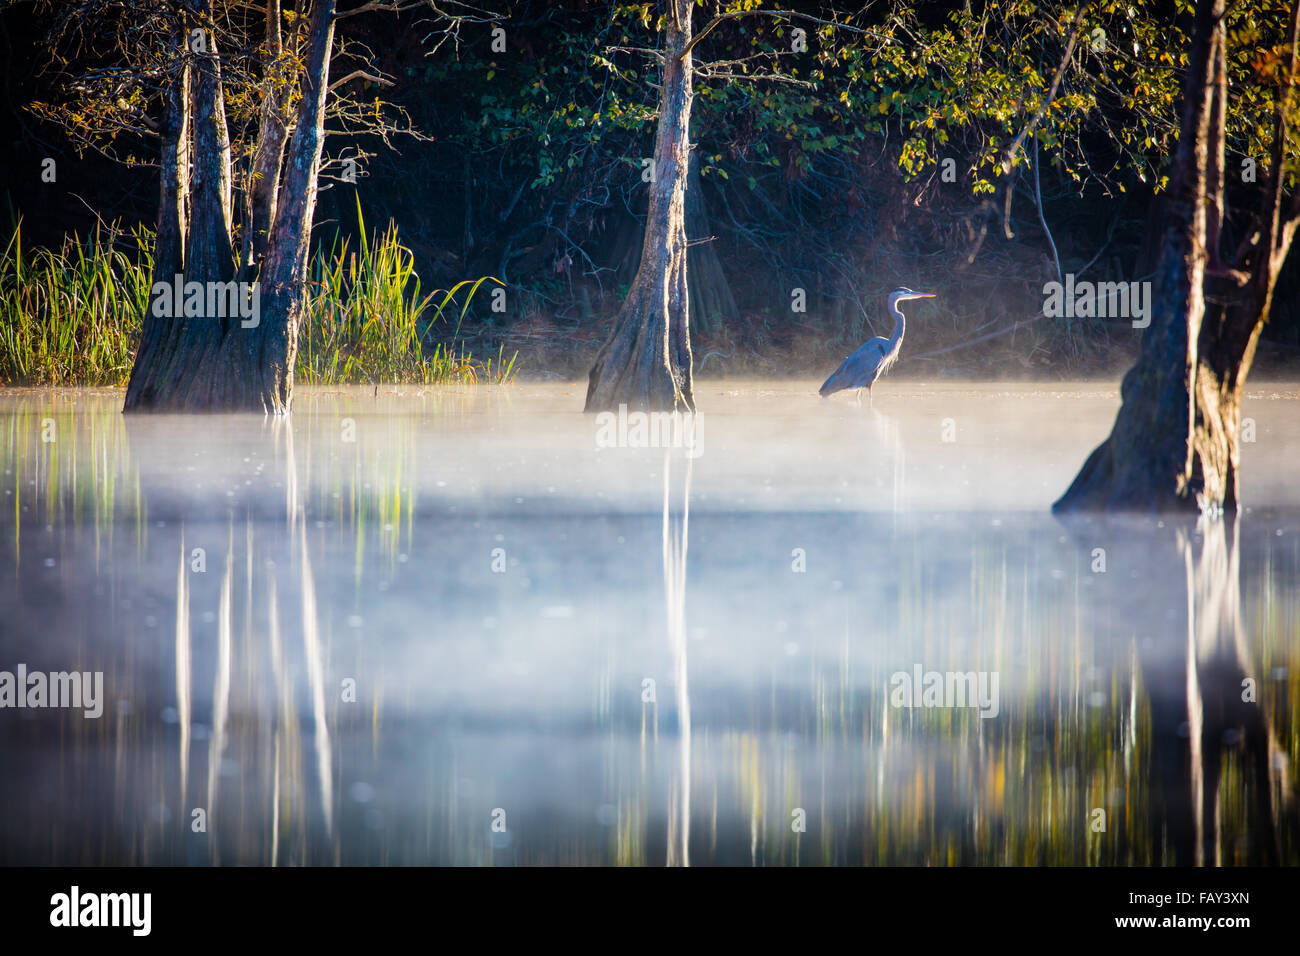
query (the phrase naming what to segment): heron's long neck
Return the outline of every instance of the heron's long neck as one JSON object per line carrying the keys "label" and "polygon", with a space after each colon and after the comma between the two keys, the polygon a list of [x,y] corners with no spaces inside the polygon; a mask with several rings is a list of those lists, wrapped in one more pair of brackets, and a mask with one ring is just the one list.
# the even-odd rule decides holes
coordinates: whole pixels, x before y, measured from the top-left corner
{"label": "heron's long neck", "polygon": [[896,304],[890,306],[895,320],[895,327],[890,341],[893,345],[901,342],[905,331],[905,319],[903,314]]}

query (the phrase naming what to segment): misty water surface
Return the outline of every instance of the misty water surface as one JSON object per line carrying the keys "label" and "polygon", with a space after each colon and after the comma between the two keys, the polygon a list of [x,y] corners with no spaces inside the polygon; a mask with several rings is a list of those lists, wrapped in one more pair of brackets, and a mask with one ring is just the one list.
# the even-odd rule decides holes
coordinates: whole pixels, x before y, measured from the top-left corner
{"label": "misty water surface", "polygon": [[[1060,522],[1047,511],[1114,420],[1116,387],[883,384],[870,407],[844,395],[821,401],[812,383],[701,382],[695,449],[598,447],[598,420],[580,413],[584,386],[519,384],[503,388],[297,391],[293,418],[122,416],[117,392],[12,391],[0,396],[0,670],[103,672],[103,716],[72,710],[0,708],[0,863],[519,864],[1071,864],[1300,862],[1294,800],[1300,691],[1300,414],[1300,390],[1259,384],[1245,404],[1256,439],[1244,446],[1246,512],[1237,522]],[[997,707],[893,707],[891,677],[916,669],[996,676]]]}

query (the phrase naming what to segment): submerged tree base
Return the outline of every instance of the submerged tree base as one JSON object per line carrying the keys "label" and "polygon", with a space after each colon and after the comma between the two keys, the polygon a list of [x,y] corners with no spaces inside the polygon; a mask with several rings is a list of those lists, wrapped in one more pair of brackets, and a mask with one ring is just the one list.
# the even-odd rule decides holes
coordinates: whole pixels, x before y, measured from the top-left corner
{"label": "submerged tree base", "polygon": [[[1122,404],[1110,435],[1090,454],[1067,491],[1052,506],[1053,513],[1120,512],[1151,513],[1189,513],[1200,509],[1197,491],[1187,480],[1187,445],[1191,418],[1188,405],[1192,399],[1185,387],[1152,357],[1162,346],[1152,349],[1146,348],[1138,363],[1126,374],[1121,388]],[[1150,343],[1162,332],[1177,337],[1182,326],[1174,321],[1147,338]]]}
{"label": "submerged tree base", "polygon": [[258,326],[245,328],[238,320],[197,319],[186,321],[156,322],[146,328],[124,401],[123,412],[247,412],[281,415],[290,412],[297,342],[298,315],[302,307],[302,297],[273,289],[264,294]]}
{"label": "submerged tree base", "polygon": [[[239,349],[227,347],[196,363],[170,363],[158,376],[143,377],[129,386],[123,409],[123,413],[144,413],[245,412],[280,415],[288,413],[291,406],[292,376],[282,364],[266,364],[260,357],[260,351],[253,345],[236,358]],[[168,374],[167,368],[175,368],[179,364],[180,374]]]}
{"label": "submerged tree base", "polygon": [[[585,412],[616,411],[620,405],[639,411],[694,411],[689,344],[671,335],[673,322],[661,300],[656,306],[654,299],[664,297],[663,287],[651,282],[639,282],[630,293],[621,310],[614,333],[600,351],[590,372]],[[684,295],[684,267],[676,270]]]}

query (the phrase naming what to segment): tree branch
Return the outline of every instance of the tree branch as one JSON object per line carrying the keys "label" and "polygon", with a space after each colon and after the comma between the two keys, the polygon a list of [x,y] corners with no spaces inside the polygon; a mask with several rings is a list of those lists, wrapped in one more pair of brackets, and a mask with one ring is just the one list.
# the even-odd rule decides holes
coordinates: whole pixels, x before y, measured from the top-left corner
{"label": "tree branch", "polygon": [[1085,4],[1080,4],[1075,13],[1074,21],[1065,52],[1052,79],[1047,96],[1028,124],[1022,129],[1004,155],[1002,166],[1004,175],[1010,171],[1014,158],[1028,135],[1033,134],[1054,99],[1065,71],[1069,64],[1079,35],[1081,21],[1079,17]]}
{"label": "tree branch", "polygon": [[381,85],[387,87],[392,87],[394,83],[384,77],[369,73],[362,69],[357,69],[351,73],[331,83],[328,89],[331,91],[355,79],[364,79]]}
{"label": "tree branch", "polygon": [[679,58],[684,58],[691,53],[694,47],[720,24],[747,16],[766,16],[776,18],[784,18],[799,19],[820,25],[833,27],[873,37],[887,43],[894,42],[892,38],[881,35],[871,30],[840,22],[821,18],[797,11],[789,10],[747,10],[720,14],[698,32],[679,54]]}
{"label": "tree branch", "polygon": [[377,0],[370,0],[361,6],[350,10],[335,12],[334,17],[335,21],[368,12],[391,12],[395,13],[410,10],[425,5],[426,0]]}

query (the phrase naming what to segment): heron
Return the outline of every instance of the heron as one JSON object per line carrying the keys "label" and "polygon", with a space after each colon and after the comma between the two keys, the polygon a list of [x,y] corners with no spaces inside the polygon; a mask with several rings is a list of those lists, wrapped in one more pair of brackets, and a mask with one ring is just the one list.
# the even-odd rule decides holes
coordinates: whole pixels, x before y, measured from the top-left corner
{"label": "heron", "polygon": [[862,345],[846,358],[820,388],[819,393],[823,398],[849,388],[866,389],[870,400],[871,389],[876,380],[896,362],[900,351],[905,329],[905,319],[897,304],[904,301],[934,297],[934,293],[919,292],[903,287],[892,291],[888,298],[889,309],[895,320],[894,332],[890,338],[874,337]]}

